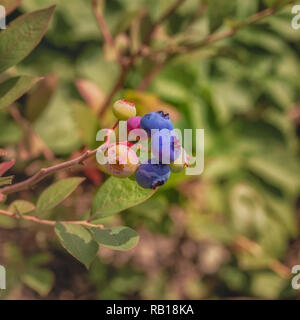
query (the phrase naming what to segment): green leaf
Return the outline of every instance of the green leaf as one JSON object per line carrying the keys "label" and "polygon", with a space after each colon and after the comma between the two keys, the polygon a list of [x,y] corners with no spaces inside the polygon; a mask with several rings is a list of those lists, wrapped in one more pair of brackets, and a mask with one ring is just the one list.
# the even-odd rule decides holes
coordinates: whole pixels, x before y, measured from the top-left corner
{"label": "green leaf", "polygon": [[79,184],[83,182],[86,178],[74,177],[72,178],[68,178],[57,182],[48,187],[40,196],[37,202],[36,209],[37,212],[42,212],[53,208],[63,201],[66,198],[77,188]]}
{"label": "green leaf", "polygon": [[134,206],[143,202],[152,196],[156,191],[149,189],[145,189],[141,187],[134,181],[128,178],[124,179],[120,179],[115,177],[110,177],[100,188],[97,193],[94,199],[91,212],[93,216],[97,218],[101,218],[109,216]]}
{"label": "green leaf", "polygon": [[2,109],[4,110],[0,110],[0,126],[1,130],[0,131],[0,145],[2,146],[14,144],[18,143],[23,135],[23,132],[20,126],[13,120],[9,114],[7,109]]}
{"label": "green leaf", "polygon": [[64,224],[57,222],[55,227],[55,231],[63,247],[72,255],[82,263],[89,269],[91,263],[94,259],[97,253],[98,249],[98,244],[94,241],[90,232],[82,226],[65,223]]}
{"label": "green leaf", "polygon": [[278,299],[278,298],[283,290],[288,284],[289,280],[280,278],[279,276],[274,273],[268,272],[262,272],[254,274],[254,275],[251,282],[250,291],[255,297],[258,297],[266,299]]}
{"label": "green leaf", "polygon": [[12,12],[21,4],[22,0],[0,0],[0,5],[4,6],[6,11],[6,15],[10,14]]}
{"label": "green leaf", "polygon": [[54,275],[51,271],[44,269],[38,269],[34,268],[24,273],[22,277],[22,281],[29,287],[38,293],[42,296],[47,296],[54,284]]}
{"label": "green leaf", "polygon": [[3,30],[0,34],[0,73],[17,64],[27,56],[38,44],[40,42],[46,31],[51,17],[56,6],[52,6],[52,7],[23,15],[13,21],[7,29]]}
{"label": "green leaf", "polygon": [[[119,69],[116,63],[106,61],[103,54],[100,46],[90,45],[82,53],[76,62],[76,67],[79,77],[88,79],[98,85],[105,94],[109,92],[113,86],[117,78],[119,73]],[[105,73],[105,77],[101,76]]]}
{"label": "green leaf", "polygon": [[64,88],[60,87],[54,94],[46,109],[44,111],[34,123],[34,129],[35,131],[55,154],[63,155],[67,155],[81,146],[79,137],[76,133],[77,130],[73,115],[73,106],[71,105]]}
{"label": "green leaf", "polygon": [[111,227],[112,228],[103,229],[91,228],[92,235],[95,241],[99,244],[107,248],[115,250],[127,250],[131,249],[137,245],[139,238],[139,236],[136,231],[130,228],[121,226]]}
{"label": "green leaf", "polygon": [[0,216],[0,227],[4,229],[12,229],[16,228],[17,220],[13,218],[7,216],[1,215]]}
{"label": "green leaf", "polygon": [[224,0],[210,0],[208,3],[208,12],[209,20],[210,32],[212,32],[219,28],[222,25],[225,18],[231,16],[235,13],[237,5],[236,0],[230,0],[232,1]]}
{"label": "green leaf", "polygon": [[49,104],[53,95],[57,88],[58,84],[58,76],[54,74],[50,74],[44,78],[39,83],[27,96],[25,110],[26,118],[33,122],[42,114]]}
{"label": "green leaf", "polygon": [[27,92],[27,91],[31,89],[35,83],[41,79],[36,77],[30,76],[17,76],[19,77],[14,77],[7,80],[1,83],[0,84],[0,109],[8,106],[14,102]]}
{"label": "green leaf", "polygon": [[233,82],[227,81],[214,81],[212,88],[212,97],[215,108],[216,108],[218,117],[223,123],[229,120],[234,115],[238,113],[246,113],[252,108],[253,104],[252,98],[247,89]]}
{"label": "green leaf", "polygon": [[95,139],[98,127],[98,120],[97,116],[92,110],[92,109],[85,105],[80,103],[76,103],[74,107],[74,119],[78,128],[79,134],[84,145],[85,145],[92,148],[93,147],[95,143]]}
{"label": "green leaf", "polygon": [[231,190],[229,199],[231,211],[233,225],[236,231],[244,235],[250,236],[254,233],[262,233],[266,231],[267,223],[267,217],[264,205],[263,199],[260,194],[256,192],[256,190],[247,184],[243,183],[238,183]]}
{"label": "green leaf", "polygon": [[38,253],[31,256],[26,259],[26,266],[35,267],[43,266],[44,265],[49,264],[52,260],[52,255],[49,253]]}
{"label": "green leaf", "polygon": [[13,202],[9,205],[9,206],[8,210],[15,213],[20,214],[25,214],[30,212],[34,210],[35,209],[35,205],[28,201],[22,200],[17,200]]}
{"label": "green leaf", "polygon": [[286,154],[278,154],[274,153],[272,156],[268,155],[253,157],[249,158],[247,165],[251,170],[260,176],[265,180],[271,183],[276,186],[284,189],[284,191],[295,194],[299,188],[300,184],[299,180],[300,174],[300,169],[298,164],[290,154],[288,158]]}

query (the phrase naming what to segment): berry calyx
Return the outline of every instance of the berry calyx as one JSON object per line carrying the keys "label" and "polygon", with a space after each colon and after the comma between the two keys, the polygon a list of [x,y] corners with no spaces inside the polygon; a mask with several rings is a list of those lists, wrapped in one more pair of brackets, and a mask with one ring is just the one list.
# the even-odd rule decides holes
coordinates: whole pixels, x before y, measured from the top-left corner
{"label": "berry calyx", "polygon": [[135,104],[124,99],[122,99],[117,101],[116,101],[113,106],[112,110],[116,118],[120,120],[127,120],[132,117],[135,117],[136,115],[136,111]]}

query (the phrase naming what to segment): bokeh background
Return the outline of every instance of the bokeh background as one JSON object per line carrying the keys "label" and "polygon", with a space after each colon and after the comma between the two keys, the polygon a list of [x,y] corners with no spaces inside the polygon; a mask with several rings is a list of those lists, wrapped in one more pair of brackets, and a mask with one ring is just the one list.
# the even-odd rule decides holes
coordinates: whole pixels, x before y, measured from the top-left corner
{"label": "bokeh background", "polygon": [[[89,271],[60,247],[52,228],[16,221],[0,216],[0,262],[7,267],[8,277],[7,290],[0,292],[0,299],[231,299],[240,298],[299,299],[299,292],[291,287],[291,267],[300,263],[299,141],[300,127],[300,30],[291,29],[291,5],[258,23],[242,28],[234,36],[197,50],[177,55],[165,63],[164,56],[153,59],[147,55],[136,60],[113,99],[126,98],[136,103],[139,114],[162,109],[169,112],[177,128],[205,128],[205,169],[201,176],[174,175],[152,198],[141,204],[104,221],[106,225],[122,224],[133,228],[140,233],[140,243],[129,252],[119,252],[101,248]],[[9,71],[46,76],[43,80],[15,104],[17,113],[1,110],[0,115],[0,145],[16,163],[10,173],[15,175],[16,181],[21,181],[41,168],[77,155],[86,147],[96,147],[95,134],[99,128],[111,126],[115,120],[109,108],[99,119],[95,112],[103,102],[117,81],[120,71],[113,48],[106,44],[99,30],[89,0],[24,0],[22,5],[7,18],[12,20],[21,14],[49,6],[56,3],[57,7],[48,32],[38,47],[16,68]],[[259,11],[267,8],[272,1],[248,0],[227,1],[209,0],[186,0],[157,29],[149,48],[162,49],[199,40],[216,30],[232,26]],[[103,3],[104,16],[118,49],[125,55],[129,56],[138,49],[147,31],[175,1],[169,0],[110,0]],[[78,219],[90,208],[93,196],[107,176],[99,171],[94,161],[83,168],[75,168],[47,178],[32,190],[9,196],[8,200],[23,199],[35,201],[42,190],[58,179],[76,175],[86,176],[87,180],[60,206],[43,216],[48,219]]]}

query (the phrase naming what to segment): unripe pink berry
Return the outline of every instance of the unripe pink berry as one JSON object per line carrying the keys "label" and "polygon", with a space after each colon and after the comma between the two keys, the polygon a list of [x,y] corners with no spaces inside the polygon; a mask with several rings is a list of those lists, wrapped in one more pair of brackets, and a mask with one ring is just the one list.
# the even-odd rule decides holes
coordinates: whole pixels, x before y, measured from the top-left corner
{"label": "unripe pink berry", "polygon": [[136,129],[140,129],[140,124],[141,118],[140,116],[137,116],[133,117],[129,119],[128,118],[127,125],[127,129],[129,133],[132,130]]}

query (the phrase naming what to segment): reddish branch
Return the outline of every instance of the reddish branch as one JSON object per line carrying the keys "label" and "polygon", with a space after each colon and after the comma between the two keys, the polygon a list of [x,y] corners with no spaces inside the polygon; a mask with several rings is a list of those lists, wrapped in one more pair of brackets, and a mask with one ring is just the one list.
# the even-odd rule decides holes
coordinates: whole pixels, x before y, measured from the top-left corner
{"label": "reddish branch", "polygon": [[[99,149],[109,145],[110,139],[109,134],[106,139],[105,143],[98,148],[93,150],[87,150],[81,155],[75,158],[68,161],[45,168],[40,169],[38,172],[31,177],[23,181],[0,189],[0,194],[5,195],[13,193],[30,188],[49,175],[59,171],[73,167],[73,166],[83,164],[85,160],[86,160],[95,155]],[[118,120],[113,126],[111,130],[113,130],[118,126],[119,122]]]}
{"label": "reddish branch", "polygon": [[209,45],[216,42],[232,36],[241,28],[248,25],[253,24],[257,22],[262,19],[274,14],[276,9],[270,8],[263,11],[257,13],[251,16],[243,22],[239,24],[234,28],[232,28],[221,33],[214,33],[209,35],[205,38],[199,42],[180,48],[179,48],[173,52],[177,54],[189,52],[200,48],[204,46]]}
{"label": "reddish branch", "polygon": [[104,114],[106,110],[109,106],[112,100],[115,95],[123,86],[130,68],[133,62],[130,62],[127,66],[123,65],[121,68],[121,72],[116,82],[116,83],[109,94],[106,98],[99,110],[100,110],[99,114],[100,118]]}
{"label": "reddish branch", "polygon": [[92,0],[92,5],[94,14],[100,30],[101,30],[103,36],[106,43],[112,46],[114,46],[114,39],[110,32],[110,31],[106,23],[102,13],[102,8],[101,10],[99,0]]}
{"label": "reddish branch", "polygon": [[[36,218],[38,217],[26,215],[22,216],[16,214],[12,212],[0,209],[0,214],[6,216],[18,219],[23,220],[34,222],[40,224],[46,225],[54,227],[56,225],[57,221],[47,220]],[[59,222],[64,224],[65,223],[76,225],[79,225],[88,227],[101,228],[101,229],[105,227],[102,225],[97,225],[90,223],[87,221],[58,221]]]}
{"label": "reddish branch", "polygon": [[87,159],[96,154],[98,149],[94,149],[96,150],[89,150],[83,153],[83,154],[76,158],[47,168],[43,168],[41,169],[35,174],[31,177],[21,182],[14,184],[10,186],[6,187],[0,189],[0,193],[5,195],[17,192],[23,190],[25,190],[33,186],[46,177],[55,172],[56,172],[81,164]]}

